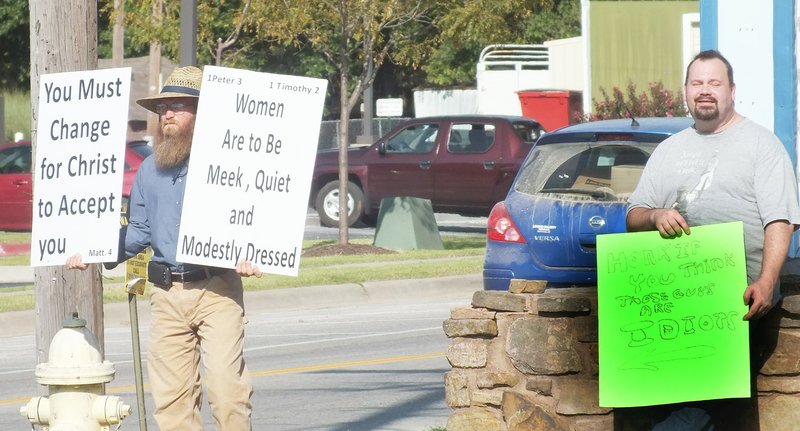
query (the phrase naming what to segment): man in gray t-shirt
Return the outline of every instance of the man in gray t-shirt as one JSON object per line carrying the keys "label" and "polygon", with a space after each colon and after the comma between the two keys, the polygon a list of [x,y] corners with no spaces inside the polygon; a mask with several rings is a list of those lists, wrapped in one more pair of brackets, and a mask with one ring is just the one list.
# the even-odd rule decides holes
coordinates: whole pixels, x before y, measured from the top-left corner
{"label": "man in gray t-shirt", "polygon": [[732,221],[744,222],[748,285],[743,294],[743,301],[750,306],[744,320],[760,318],[772,308],[780,296],[777,286],[781,269],[787,257],[792,234],[800,222],[797,184],[793,167],[786,151],[778,139],[769,131],[737,113],[734,108],[735,87],[731,66],[718,51],[704,51],[695,58],[688,68],[685,86],[687,104],[696,126],[677,134],[660,144],[649,160],[636,189],[629,199],[627,226],[629,231],[657,230],[666,238],[690,233],[690,226]]}

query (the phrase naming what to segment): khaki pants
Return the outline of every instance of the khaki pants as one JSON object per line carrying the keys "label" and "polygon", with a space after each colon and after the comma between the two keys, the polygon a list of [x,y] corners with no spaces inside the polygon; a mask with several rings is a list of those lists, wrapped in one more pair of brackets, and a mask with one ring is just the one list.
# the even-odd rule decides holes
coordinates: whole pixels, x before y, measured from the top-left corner
{"label": "khaki pants", "polygon": [[202,400],[200,365],[202,357],[209,402],[217,431],[237,431],[250,430],[252,382],[243,357],[244,328],[245,322],[241,279],[235,272],[230,271],[206,280],[182,284],[177,282],[169,289],[154,287],[150,298],[152,319],[148,353],[149,382],[155,405],[154,417],[161,431],[203,430],[200,408]]}

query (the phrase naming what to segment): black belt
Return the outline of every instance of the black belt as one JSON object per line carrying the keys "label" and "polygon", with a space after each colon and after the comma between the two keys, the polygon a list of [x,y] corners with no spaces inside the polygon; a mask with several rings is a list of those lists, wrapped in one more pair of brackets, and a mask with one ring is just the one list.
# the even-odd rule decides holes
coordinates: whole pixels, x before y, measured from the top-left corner
{"label": "black belt", "polygon": [[183,283],[188,282],[192,282],[204,280],[223,273],[227,271],[227,269],[211,267],[206,267],[206,268],[180,272],[171,272],[171,280],[174,282],[179,282]]}
{"label": "black belt", "polygon": [[147,273],[148,280],[157,286],[162,287],[170,287],[174,281],[182,283],[200,281],[218,275],[225,273],[229,269],[214,267],[205,267],[182,272],[173,272],[169,266],[150,261],[148,264]]}

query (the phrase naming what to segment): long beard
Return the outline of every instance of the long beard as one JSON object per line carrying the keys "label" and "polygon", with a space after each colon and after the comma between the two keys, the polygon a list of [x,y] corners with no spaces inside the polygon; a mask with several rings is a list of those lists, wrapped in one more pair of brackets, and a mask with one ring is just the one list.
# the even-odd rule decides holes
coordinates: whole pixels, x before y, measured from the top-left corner
{"label": "long beard", "polygon": [[159,138],[154,148],[154,160],[157,168],[162,169],[172,168],[180,164],[188,158],[191,149],[193,134],[193,127],[185,127],[181,128],[176,132],[165,133],[162,126],[159,130]]}

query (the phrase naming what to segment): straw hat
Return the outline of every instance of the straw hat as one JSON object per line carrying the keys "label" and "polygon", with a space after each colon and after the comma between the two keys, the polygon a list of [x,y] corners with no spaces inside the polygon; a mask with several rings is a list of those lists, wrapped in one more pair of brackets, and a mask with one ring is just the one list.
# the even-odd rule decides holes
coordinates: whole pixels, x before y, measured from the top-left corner
{"label": "straw hat", "polygon": [[162,99],[173,98],[183,98],[198,99],[200,94],[200,89],[202,78],[202,73],[201,69],[191,66],[177,68],[170,74],[161,90],[159,94],[139,99],[135,102],[149,111],[155,112],[155,107]]}

